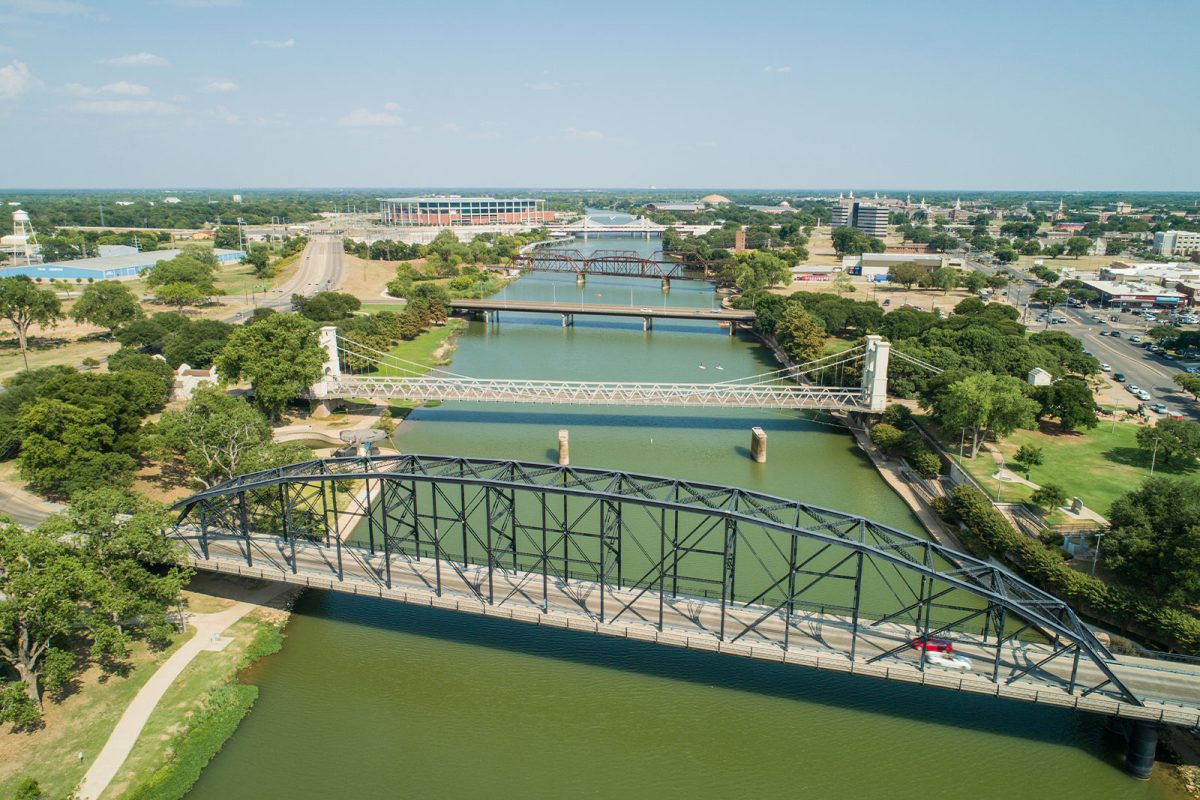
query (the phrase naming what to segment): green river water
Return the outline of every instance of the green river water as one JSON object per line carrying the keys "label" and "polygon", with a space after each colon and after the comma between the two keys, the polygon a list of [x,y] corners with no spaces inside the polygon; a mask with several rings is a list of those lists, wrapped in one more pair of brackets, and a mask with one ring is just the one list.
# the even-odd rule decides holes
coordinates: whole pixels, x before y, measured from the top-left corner
{"label": "green river water", "polygon": [[[296,605],[283,651],[260,662],[243,677],[262,689],[257,705],[204,773],[188,798],[589,797],[775,797],[1174,798],[1165,769],[1149,782],[1137,782],[1122,772],[1122,746],[1105,738],[1102,718],[1019,703],[475,617],[311,590]],[[399,428],[395,441],[400,451],[553,461],[558,429],[569,428],[572,463],[742,486],[855,513],[916,533],[920,525],[839,427],[793,413],[447,404],[414,412]],[[450,370],[472,376],[708,381],[761,373],[777,367],[764,348],[708,323],[659,321],[645,334],[638,319],[578,318],[574,328],[562,329],[558,316],[506,314],[498,326],[473,321],[462,335]],[[593,278],[580,290],[570,275],[524,277],[504,290],[506,297],[702,307],[716,302],[711,285],[678,281],[665,296],[656,281]],[[755,464],[748,456],[750,426],[769,432],[769,464]],[[658,241],[594,239],[588,247],[653,250]]]}

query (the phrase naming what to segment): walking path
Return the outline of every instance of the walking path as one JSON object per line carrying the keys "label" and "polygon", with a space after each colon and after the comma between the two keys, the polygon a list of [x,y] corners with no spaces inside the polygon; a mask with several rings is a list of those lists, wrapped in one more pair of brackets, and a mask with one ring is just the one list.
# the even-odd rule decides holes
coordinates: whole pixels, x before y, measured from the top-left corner
{"label": "walking path", "polygon": [[219,638],[221,634],[234,623],[258,607],[290,589],[286,584],[272,583],[229,608],[215,613],[189,615],[188,621],[196,630],[195,634],[164,662],[139,691],[126,709],[101,751],[84,776],[77,795],[80,800],[96,800],[108,786],[129,754],[152,713],[168,689],[183,670],[200,652],[222,650],[230,640]]}

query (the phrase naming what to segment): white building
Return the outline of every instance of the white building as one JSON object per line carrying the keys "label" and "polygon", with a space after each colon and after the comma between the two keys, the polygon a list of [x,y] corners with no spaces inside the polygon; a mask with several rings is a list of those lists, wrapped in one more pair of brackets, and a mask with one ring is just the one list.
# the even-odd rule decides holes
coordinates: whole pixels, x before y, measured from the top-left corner
{"label": "white building", "polygon": [[1156,253],[1167,256],[1176,255],[1188,256],[1192,254],[1200,252],[1200,232],[1184,231],[1173,231],[1162,231],[1154,233],[1153,248]]}
{"label": "white building", "polygon": [[924,267],[931,271],[947,266],[951,260],[940,254],[886,253],[865,253],[860,255],[850,255],[842,257],[842,269],[850,274],[860,275],[864,278],[873,279],[886,276],[891,267],[903,263],[914,263]]}
{"label": "white building", "polygon": [[885,206],[865,203],[852,197],[848,199],[840,199],[832,206],[832,228],[851,227],[869,236],[883,238],[887,235],[888,229],[889,209]]}
{"label": "white building", "polygon": [[195,369],[184,363],[175,371],[175,380],[173,388],[173,400],[190,400],[195,390],[202,385],[217,385],[218,381],[215,368],[211,368],[207,370]]}

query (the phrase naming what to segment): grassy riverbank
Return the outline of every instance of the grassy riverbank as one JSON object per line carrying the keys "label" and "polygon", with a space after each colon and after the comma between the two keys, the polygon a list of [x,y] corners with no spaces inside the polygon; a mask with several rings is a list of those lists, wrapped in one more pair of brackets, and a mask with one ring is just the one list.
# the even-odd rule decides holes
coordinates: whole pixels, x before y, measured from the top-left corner
{"label": "grassy riverbank", "polygon": [[255,616],[242,619],[225,633],[233,640],[224,650],[201,653],[175,682],[154,711],[117,776],[102,796],[103,800],[176,800],[186,794],[199,777],[202,770],[228,740],[258,697],[258,687],[238,682],[236,674],[264,656],[278,652],[283,643],[286,614],[272,611],[268,617]]}

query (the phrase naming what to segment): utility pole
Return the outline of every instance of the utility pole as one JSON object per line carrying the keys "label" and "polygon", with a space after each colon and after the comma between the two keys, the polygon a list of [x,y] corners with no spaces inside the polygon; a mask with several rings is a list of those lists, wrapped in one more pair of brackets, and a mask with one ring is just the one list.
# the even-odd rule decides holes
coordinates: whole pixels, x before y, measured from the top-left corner
{"label": "utility pole", "polygon": [[1162,438],[1156,436],[1153,441],[1154,441],[1154,446],[1152,452],[1152,460],[1150,468],[1149,477],[1153,477],[1155,465],[1157,447]]}
{"label": "utility pole", "polygon": [[1090,572],[1090,576],[1094,576],[1097,561],[1101,543],[1103,536],[1106,535],[1105,532],[1097,532],[1096,537],[1097,535],[1096,543],[1093,554],[1093,559]]}

